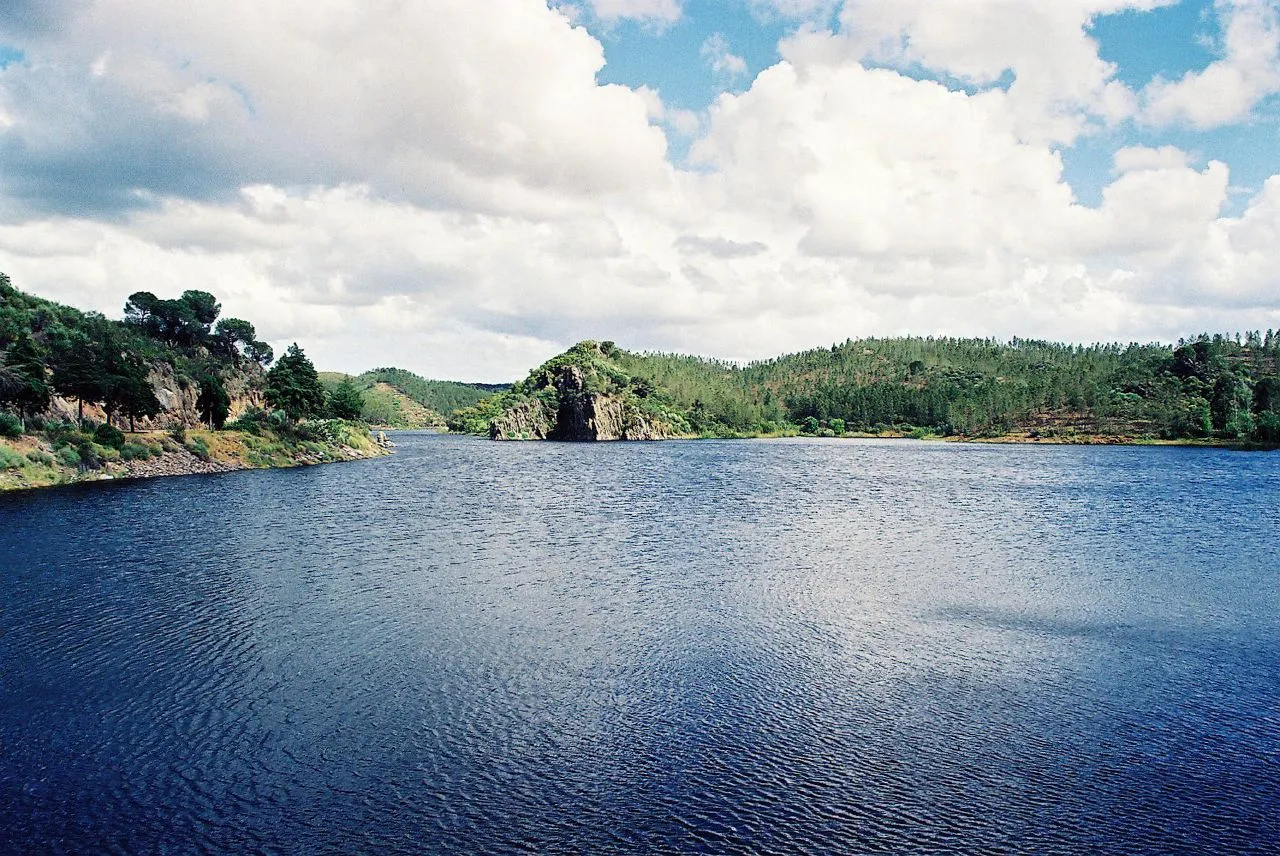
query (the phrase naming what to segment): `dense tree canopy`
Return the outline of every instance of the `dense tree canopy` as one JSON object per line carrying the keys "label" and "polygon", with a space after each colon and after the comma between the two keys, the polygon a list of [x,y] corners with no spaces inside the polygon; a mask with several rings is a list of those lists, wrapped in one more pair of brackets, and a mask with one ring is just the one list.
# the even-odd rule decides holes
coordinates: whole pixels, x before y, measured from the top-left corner
{"label": "dense tree canopy", "polygon": [[325,391],[319,380],[317,370],[295,342],[267,373],[265,393],[267,402],[271,407],[284,411],[291,419],[302,419],[323,414],[326,406]]}

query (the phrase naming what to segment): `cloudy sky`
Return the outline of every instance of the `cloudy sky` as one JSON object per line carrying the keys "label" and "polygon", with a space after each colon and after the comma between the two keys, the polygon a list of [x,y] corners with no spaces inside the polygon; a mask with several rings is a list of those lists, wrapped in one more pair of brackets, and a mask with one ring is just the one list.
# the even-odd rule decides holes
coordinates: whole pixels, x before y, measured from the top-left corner
{"label": "cloudy sky", "polygon": [[1280,0],[562,0],[219,0],[5,0],[0,5],[0,269],[32,293],[117,316],[128,293],[209,290],[277,347],[297,339],[321,368],[353,371],[394,364],[434,377],[508,381],[581,337],[745,360],[866,335],[941,334],[1164,342],[1202,330],[1280,329]]}

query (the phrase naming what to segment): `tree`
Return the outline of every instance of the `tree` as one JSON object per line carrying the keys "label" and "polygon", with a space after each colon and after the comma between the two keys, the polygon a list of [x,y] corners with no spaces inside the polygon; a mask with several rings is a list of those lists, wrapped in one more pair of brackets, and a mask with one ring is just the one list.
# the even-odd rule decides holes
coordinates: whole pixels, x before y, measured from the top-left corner
{"label": "tree", "polygon": [[267,343],[260,341],[254,341],[248,347],[247,352],[249,357],[263,366],[267,366],[273,361],[274,357],[273,349]]}
{"label": "tree", "polygon": [[209,425],[211,429],[221,429],[225,423],[230,411],[230,398],[219,378],[215,375],[206,372],[199,375],[197,379],[200,389],[197,404],[203,421]]}
{"label": "tree", "polygon": [[1211,402],[1213,426],[1229,437],[1245,437],[1252,433],[1254,427],[1251,409],[1253,392],[1250,386],[1230,371],[1226,371],[1219,375],[1214,385]]}
{"label": "tree", "polygon": [[214,331],[214,335],[218,342],[223,345],[227,352],[233,354],[238,352],[240,347],[247,348],[256,341],[256,330],[250,322],[234,318],[224,318],[218,321]]}
{"label": "tree", "polygon": [[139,327],[153,335],[157,332],[158,321],[155,312],[158,305],[161,301],[153,293],[142,291],[130,295],[124,307],[125,322]]}
{"label": "tree", "polygon": [[203,327],[206,335],[220,314],[221,306],[213,295],[207,292],[195,290],[187,290],[179,297],[179,302],[188,310],[195,321]]}
{"label": "tree", "polygon": [[329,397],[329,412],[335,418],[352,420],[360,418],[365,404],[364,396],[348,376],[340,382]]}
{"label": "tree", "polygon": [[130,418],[131,424],[136,416],[154,415],[160,408],[148,377],[148,368],[138,353],[131,348],[131,343],[119,327],[108,322],[101,327],[101,369],[102,399],[108,425],[112,423],[116,413],[122,413]]}
{"label": "tree", "polygon": [[32,338],[24,333],[11,344],[5,353],[2,365],[6,368],[9,382],[0,384],[0,401],[16,405],[24,416],[30,416],[47,408],[50,402],[51,394],[43,357]]}
{"label": "tree", "polygon": [[135,372],[118,379],[116,388],[120,412],[129,419],[131,432],[135,427],[135,419],[155,416],[160,412],[161,407],[154,388],[146,375]]}
{"label": "tree", "polygon": [[102,401],[106,393],[107,380],[103,365],[103,352],[100,340],[89,331],[77,330],[55,340],[51,356],[53,389],[61,394],[77,400],[79,421],[83,421],[83,406],[86,401],[92,403]]}
{"label": "tree", "polygon": [[325,408],[325,394],[314,366],[295,342],[267,373],[265,395],[267,403],[272,407],[284,411],[290,419],[298,420],[323,413]]}

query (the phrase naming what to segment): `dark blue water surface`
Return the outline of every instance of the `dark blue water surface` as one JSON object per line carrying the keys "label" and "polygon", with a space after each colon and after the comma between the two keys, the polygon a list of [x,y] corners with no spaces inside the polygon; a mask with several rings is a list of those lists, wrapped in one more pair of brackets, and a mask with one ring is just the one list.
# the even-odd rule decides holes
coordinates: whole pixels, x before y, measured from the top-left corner
{"label": "dark blue water surface", "polygon": [[818,440],[579,445],[498,443],[446,436],[403,435],[395,458],[325,467],[94,485],[0,497],[0,849],[6,852],[540,853],[1276,853],[1280,843],[1280,455],[1193,449],[1008,447]]}

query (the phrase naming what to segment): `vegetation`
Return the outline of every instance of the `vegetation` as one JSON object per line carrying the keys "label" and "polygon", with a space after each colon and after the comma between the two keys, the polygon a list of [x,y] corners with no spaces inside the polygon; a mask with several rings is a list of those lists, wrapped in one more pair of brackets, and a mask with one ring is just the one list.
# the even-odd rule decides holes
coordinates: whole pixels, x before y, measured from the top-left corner
{"label": "vegetation", "polygon": [[458,411],[448,422],[453,430],[486,434],[495,419],[535,400],[552,407],[551,385],[556,372],[570,364],[580,367],[592,391],[625,397],[690,436],[745,436],[767,434],[950,436],[967,438],[1018,437],[1065,440],[1169,440],[1273,444],[1280,442],[1280,334],[1270,331],[1233,336],[1204,334],[1174,345],[1148,344],[1078,346],[1016,339],[1007,343],[989,339],[911,338],[857,340],[742,366],[683,355],[625,352],[610,344],[581,343],[537,369],[509,391]]}
{"label": "vegetation", "polygon": [[286,353],[266,375],[265,399],[271,407],[284,411],[293,421],[323,415],[327,409],[326,394],[314,366],[295,342],[287,349]]}
{"label": "vegetation", "polygon": [[[144,291],[131,294],[118,321],[22,293],[0,273],[0,438],[0,488],[39,485],[134,471],[128,468],[170,452],[230,466],[278,465],[335,459],[371,444],[366,427],[328,428],[331,415],[358,416],[361,405],[359,390],[343,389],[336,398],[327,397],[309,360],[296,343],[269,372],[262,371],[274,355],[247,320],[219,317],[221,308],[214,295],[192,289],[169,301]],[[243,410],[246,401],[265,400],[284,423],[267,430],[279,455],[237,456],[233,448],[245,441],[212,430],[223,428],[233,410],[233,388]],[[137,420],[160,416],[173,430],[158,439],[154,422],[144,424],[150,431],[136,432]],[[199,420],[212,431],[205,433],[187,432]],[[162,408],[157,392],[164,393],[169,409]],[[310,428],[308,419],[323,427]]]}
{"label": "vegetation", "polygon": [[462,407],[472,406],[495,392],[506,389],[506,385],[469,384],[447,381],[428,380],[407,370],[393,368],[378,368],[355,377],[336,373],[320,373],[320,379],[331,396],[336,396],[345,383],[361,395],[362,401],[359,413],[360,418],[372,425],[401,428],[445,427],[445,416]]}

